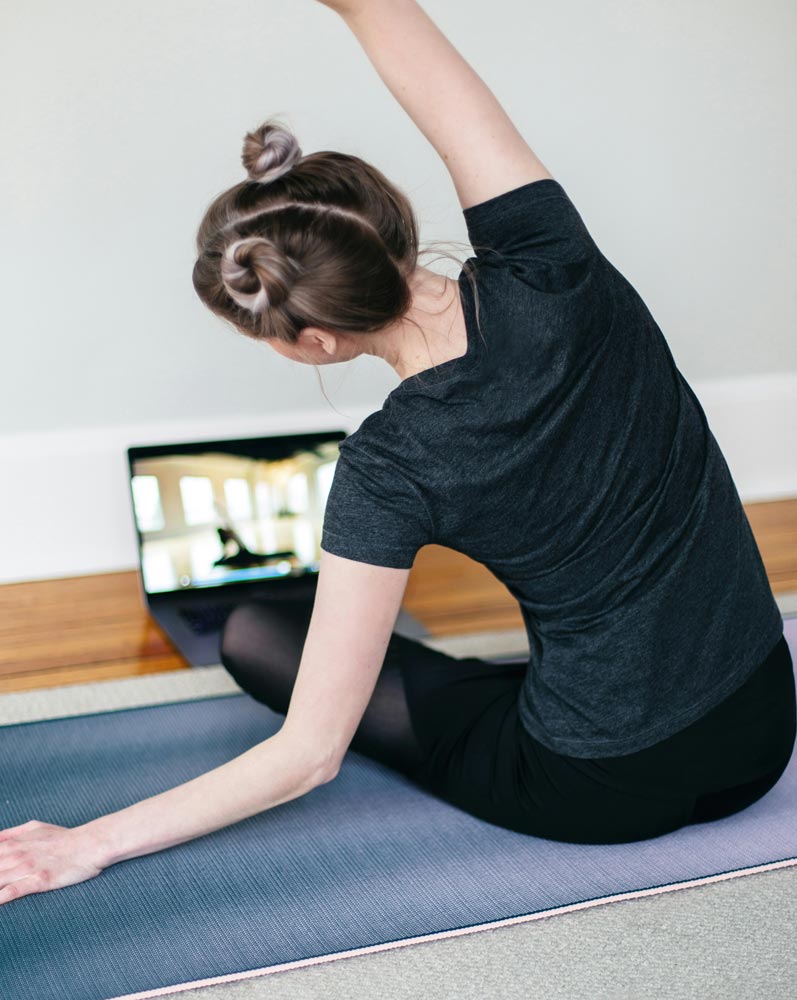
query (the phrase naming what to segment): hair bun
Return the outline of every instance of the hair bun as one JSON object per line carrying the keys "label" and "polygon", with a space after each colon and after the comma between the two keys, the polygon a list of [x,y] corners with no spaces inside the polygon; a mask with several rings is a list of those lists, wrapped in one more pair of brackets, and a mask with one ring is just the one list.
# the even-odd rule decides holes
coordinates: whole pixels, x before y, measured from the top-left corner
{"label": "hair bun", "polygon": [[229,295],[238,305],[256,314],[262,313],[268,308],[278,306],[287,299],[299,272],[298,264],[283,253],[270,240],[255,236],[236,239],[226,246],[222,256],[220,267],[222,280]]}
{"label": "hair bun", "polygon": [[288,172],[302,155],[297,138],[285,127],[273,121],[267,121],[245,136],[242,155],[242,161],[250,179],[257,182],[268,183]]}

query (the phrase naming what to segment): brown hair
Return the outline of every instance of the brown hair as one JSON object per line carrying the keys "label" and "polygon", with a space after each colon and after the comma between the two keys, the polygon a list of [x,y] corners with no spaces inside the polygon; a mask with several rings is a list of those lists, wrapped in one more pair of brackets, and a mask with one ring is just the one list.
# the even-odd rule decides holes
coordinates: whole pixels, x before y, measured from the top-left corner
{"label": "brown hair", "polygon": [[[408,311],[412,298],[408,280],[424,250],[419,249],[417,219],[408,198],[379,170],[356,156],[326,150],[303,156],[293,132],[272,118],[245,135],[242,160],[249,178],[217,196],[208,207],[197,232],[197,258],[191,279],[198,296],[214,313],[254,339],[275,338],[292,344],[307,325],[340,332],[375,332],[394,323]],[[468,272],[478,307],[476,285]]]}

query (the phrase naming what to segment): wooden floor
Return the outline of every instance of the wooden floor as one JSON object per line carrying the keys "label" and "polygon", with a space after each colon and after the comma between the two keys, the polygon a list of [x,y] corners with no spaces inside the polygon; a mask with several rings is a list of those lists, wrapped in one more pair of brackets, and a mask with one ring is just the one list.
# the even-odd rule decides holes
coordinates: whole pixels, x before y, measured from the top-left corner
{"label": "wooden floor", "polygon": [[[116,573],[0,586],[0,692],[64,685],[188,668],[186,663],[144,610],[136,572]],[[435,637],[491,629],[522,628],[523,624],[516,602],[501,583],[483,567],[457,552],[437,546],[427,546],[419,552],[408,582],[404,605]],[[797,590],[797,499],[744,505],[775,593]]]}

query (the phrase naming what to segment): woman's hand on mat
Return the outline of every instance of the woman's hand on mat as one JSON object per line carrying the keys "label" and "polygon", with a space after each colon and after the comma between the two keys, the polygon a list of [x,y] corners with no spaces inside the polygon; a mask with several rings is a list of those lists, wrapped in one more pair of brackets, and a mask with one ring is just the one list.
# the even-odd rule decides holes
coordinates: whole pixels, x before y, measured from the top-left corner
{"label": "woman's hand on mat", "polygon": [[103,870],[101,861],[102,845],[79,828],[67,828],[34,820],[21,825],[0,830],[0,905],[25,895],[58,889],[93,878]]}

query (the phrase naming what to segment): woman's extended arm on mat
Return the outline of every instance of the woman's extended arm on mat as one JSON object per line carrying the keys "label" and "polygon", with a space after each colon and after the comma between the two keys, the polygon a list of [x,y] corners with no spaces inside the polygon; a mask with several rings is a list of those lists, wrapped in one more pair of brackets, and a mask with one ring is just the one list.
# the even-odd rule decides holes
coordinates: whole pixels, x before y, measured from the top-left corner
{"label": "woman's extended arm on mat", "polygon": [[318,0],[338,12],[360,42],[369,59],[394,96],[442,158],[451,176],[463,209],[533,181],[552,177],[520,134],[490,89],[415,0]]}
{"label": "woman's extended arm on mat", "polygon": [[373,693],[405,589],[409,570],[377,567],[322,552],[315,602],[287,715],[279,732],[233,760],[169,790],[71,829],[35,821],[0,831],[0,904],[30,894],[64,887],[92,878],[114,863],[167,848],[214,831],[298,797],[334,778]]}

